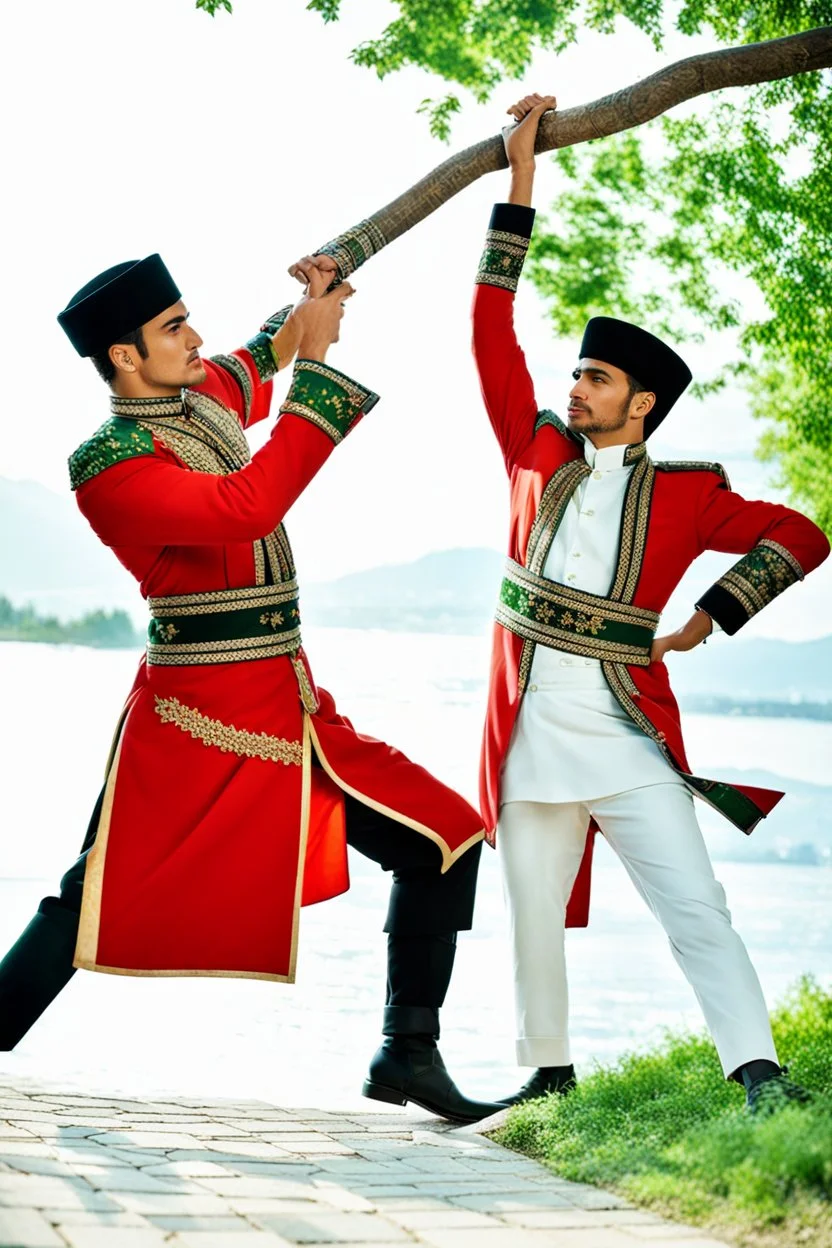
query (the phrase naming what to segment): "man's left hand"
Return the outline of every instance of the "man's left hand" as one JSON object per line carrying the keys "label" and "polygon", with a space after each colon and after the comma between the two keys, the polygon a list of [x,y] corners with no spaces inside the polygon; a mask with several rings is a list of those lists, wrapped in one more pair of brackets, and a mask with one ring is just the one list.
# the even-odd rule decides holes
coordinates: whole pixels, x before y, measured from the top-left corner
{"label": "man's left hand", "polygon": [[651,648],[651,662],[658,662],[663,661],[666,654],[671,651],[688,651],[700,644],[711,634],[713,625],[710,617],[706,612],[697,610],[684,626],[673,633],[655,639]]}
{"label": "man's left hand", "polygon": [[327,288],[338,275],[338,269],[336,263],[328,254],[318,254],[311,256],[305,256],[290,266],[288,271],[290,276],[297,278],[302,284],[308,285],[312,269],[327,277]]}

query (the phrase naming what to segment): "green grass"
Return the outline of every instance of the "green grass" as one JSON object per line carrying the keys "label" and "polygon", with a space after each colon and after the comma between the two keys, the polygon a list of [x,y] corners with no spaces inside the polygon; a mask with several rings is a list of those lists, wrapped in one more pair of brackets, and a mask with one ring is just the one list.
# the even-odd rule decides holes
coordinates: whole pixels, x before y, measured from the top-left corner
{"label": "green grass", "polygon": [[628,1055],[612,1068],[598,1068],[568,1097],[553,1096],[517,1107],[496,1136],[500,1143],[544,1162],[563,1177],[614,1189],[634,1202],[681,1221],[707,1226],[742,1245],[832,1247],[832,996],[810,979],[802,980],[772,1018],[780,1058],[789,1064],[791,1077],[813,1091],[813,1101],[766,1118],[747,1115],[742,1090],[723,1079],[710,1038],[698,1035],[670,1036],[661,1047],[645,1055]]}

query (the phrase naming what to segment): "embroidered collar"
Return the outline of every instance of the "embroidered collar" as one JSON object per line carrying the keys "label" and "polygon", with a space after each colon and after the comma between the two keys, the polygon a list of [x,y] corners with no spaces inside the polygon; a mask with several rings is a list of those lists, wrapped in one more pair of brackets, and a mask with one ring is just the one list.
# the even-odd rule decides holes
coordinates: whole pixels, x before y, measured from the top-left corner
{"label": "embroidered collar", "polygon": [[646,445],[644,441],[634,444],[618,444],[606,447],[596,448],[589,438],[583,438],[583,445],[584,457],[589,467],[605,471],[612,471],[633,466],[646,456]]}
{"label": "embroidered collar", "polygon": [[138,420],[149,420],[167,417],[180,417],[190,415],[192,393],[184,387],[178,395],[157,398],[153,397],[125,397],[111,394],[110,399],[111,411],[113,415]]}

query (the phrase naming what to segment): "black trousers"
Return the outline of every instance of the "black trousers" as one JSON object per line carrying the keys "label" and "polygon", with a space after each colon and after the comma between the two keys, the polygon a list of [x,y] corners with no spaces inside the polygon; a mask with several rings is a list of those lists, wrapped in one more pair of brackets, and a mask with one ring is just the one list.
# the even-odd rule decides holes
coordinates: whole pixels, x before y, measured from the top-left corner
{"label": "black trousers", "polygon": [[[354,848],[392,874],[392,886],[384,930],[388,933],[388,965],[387,1004],[441,1007],[452,970],[457,931],[471,928],[481,845],[472,846],[445,874],[441,874],[441,853],[431,840],[345,794],[347,841]],[[43,898],[36,915],[0,964],[0,1050],[7,1051],[15,1046],[72,977],[87,855],[95,842],[103,798],[103,789],[94,809],[80,856],[62,878],[59,895]]]}

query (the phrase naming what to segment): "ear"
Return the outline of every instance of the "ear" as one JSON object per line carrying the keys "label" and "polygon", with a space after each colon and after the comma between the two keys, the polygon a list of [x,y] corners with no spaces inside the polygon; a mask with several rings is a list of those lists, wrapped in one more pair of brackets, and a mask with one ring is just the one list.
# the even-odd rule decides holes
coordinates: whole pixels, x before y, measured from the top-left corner
{"label": "ear", "polygon": [[122,344],[110,347],[108,354],[116,369],[130,373],[134,373],[138,370],[132,352],[136,349],[126,345]]}
{"label": "ear", "polygon": [[634,406],[630,414],[640,419],[644,419],[655,406],[656,402],[656,395],[652,392],[645,391],[637,393],[634,397]]}

